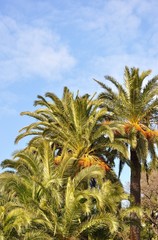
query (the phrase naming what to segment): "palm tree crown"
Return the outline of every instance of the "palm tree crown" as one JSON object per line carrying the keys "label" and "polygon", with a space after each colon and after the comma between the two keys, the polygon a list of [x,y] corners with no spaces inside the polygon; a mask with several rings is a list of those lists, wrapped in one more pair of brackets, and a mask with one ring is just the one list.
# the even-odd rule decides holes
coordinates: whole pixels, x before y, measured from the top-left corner
{"label": "palm tree crown", "polygon": [[35,101],[35,105],[39,105],[43,107],[33,112],[23,112],[22,115],[27,115],[35,118],[37,121],[22,129],[22,133],[16,138],[16,143],[22,138],[29,135],[38,135],[32,139],[31,142],[42,136],[43,137],[50,140],[58,149],[56,161],[57,165],[61,160],[63,151],[67,152],[68,156],[72,156],[79,160],[78,164],[83,167],[89,166],[94,164],[102,166],[106,171],[110,168],[104,163],[107,159],[107,153],[109,148],[117,149],[120,152],[127,157],[128,153],[126,146],[121,140],[114,141],[114,131],[121,131],[119,125],[113,124],[105,125],[107,124],[102,124],[105,117],[108,114],[106,109],[99,109],[100,101],[92,99],[88,94],[80,97],[78,94],[75,98],[68,88],[64,88],[63,96],[61,100],[54,93],[47,93],[46,96],[52,101],[47,101],[44,97],[38,96],[39,100]]}
{"label": "palm tree crown", "polygon": [[124,76],[124,87],[112,77],[108,76],[104,78],[112,83],[117,91],[116,92],[111,88],[107,85],[96,80],[103,88],[106,91],[99,95],[99,98],[104,100],[102,106],[104,106],[108,111],[112,113],[109,120],[114,121],[120,121],[124,126],[125,133],[128,138],[128,142],[134,150],[135,148],[140,159],[146,163],[147,156],[148,152],[148,146],[154,160],[156,160],[156,154],[155,149],[153,143],[157,142],[158,132],[156,129],[157,125],[158,105],[158,76],[154,77],[146,83],[146,78],[151,72],[150,70],[143,72],[139,75],[139,69],[133,68],[130,69],[126,66]]}

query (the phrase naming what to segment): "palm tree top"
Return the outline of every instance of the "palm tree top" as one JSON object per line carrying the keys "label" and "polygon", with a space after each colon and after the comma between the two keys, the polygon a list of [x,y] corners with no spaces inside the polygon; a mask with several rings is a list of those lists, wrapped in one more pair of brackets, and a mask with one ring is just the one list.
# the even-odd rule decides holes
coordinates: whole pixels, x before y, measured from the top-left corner
{"label": "palm tree top", "polygon": [[[90,97],[91,96],[87,94],[80,97],[78,92],[76,96],[73,95],[67,87],[65,87],[63,92],[63,96],[60,100],[55,94],[49,92],[45,94],[46,98],[38,95],[38,100],[34,102],[36,106],[40,106],[41,107],[33,112],[23,112],[22,115],[27,115],[34,118],[36,121],[20,130],[20,133],[16,139],[17,143],[23,137],[32,135],[35,136],[31,141],[34,141],[34,139],[42,137],[49,139],[61,149],[63,149],[65,145],[69,153],[73,153],[73,156],[81,157],[85,154],[100,156],[100,152],[105,152],[105,145],[110,147],[115,144],[114,148],[116,148],[117,142],[113,143],[114,137],[114,132],[117,128],[116,124],[113,126],[107,126],[102,124],[103,118],[104,120],[107,114],[108,114],[106,109],[100,109],[99,107],[102,100],[94,99],[94,96]],[[125,146],[122,144],[121,146],[123,151],[125,152]],[[105,135],[107,137],[105,140]],[[127,156],[127,150],[126,153]]]}
{"label": "palm tree top", "polygon": [[123,85],[110,76],[105,76],[106,81],[107,80],[114,86],[116,90],[114,90],[107,85],[97,80],[94,80],[102,86],[105,91],[98,96],[102,99],[106,99],[106,103],[104,100],[104,106],[108,109],[113,112],[113,117],[117,116],[117,119],[126,123],[135,124],[144,124],[147,126],[153,127],[154,124],[157,124],[157,120],[158,100],[157,95],[158,97],[158,75],[147,81],[146,82],[146,78],[151,74],[151,70],[144,71],[139,75],[139,68],[131,68],[125,67],[124,76],[124,80]]}

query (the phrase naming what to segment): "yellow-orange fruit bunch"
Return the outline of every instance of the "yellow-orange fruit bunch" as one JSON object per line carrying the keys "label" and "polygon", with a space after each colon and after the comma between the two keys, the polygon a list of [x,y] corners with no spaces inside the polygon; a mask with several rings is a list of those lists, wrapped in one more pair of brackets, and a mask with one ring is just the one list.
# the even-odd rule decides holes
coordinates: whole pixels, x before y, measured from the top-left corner
{"label": "yellow-orange fruit bunch", "polygon": [[89,156],[84,156],[80,158],[78,162],[79,166],[82,166],[83,168],[88,167],[94,165],[98,165],[105,170],[108,171],[110,170],[110,168],[107,164],[97,157],[92,156],[88,155]]}
{"label": "yellow-orange fruit bunch", "polygon": [[124,125],[125,133],[127,133],[128,134],[132,128],[134,128],[138,131],[142,133],[147,139],[150,139],[158,136],[158,131],[156,130],[152,130],[150,129],[146,126],[142,124],[134,123],[127,123]]}

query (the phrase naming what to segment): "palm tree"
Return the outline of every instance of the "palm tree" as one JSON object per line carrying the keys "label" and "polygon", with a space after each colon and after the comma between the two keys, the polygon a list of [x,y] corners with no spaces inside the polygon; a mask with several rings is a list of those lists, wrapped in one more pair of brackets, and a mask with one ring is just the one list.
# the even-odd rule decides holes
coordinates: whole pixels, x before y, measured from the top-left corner
{"label": "palm tree", "polygon": [[65,86],[62,99],[60,99],[54,94],[49,92],[45,95],[51,100],[49,101],[41,96],[38,96],[39,100],[35,101],[35,105],[43,106],[42,107],[33,112],[23,112],[22,115],[27,115],[36,119],[36,122],[29,125],[21,130],[22,132],[16,139],[16,143],[23,137],[31,135],[35,135],[31,141],[32,142],[37,139],[43,137],[50,140],[52,142],[52,146],[55,146],[58,151],[56,151],[57,155],[56,161],[57,165],[67,153],[68,159],[70,156],[76,159],[74,163],[76,171],[80,168],[92,165],[101,165],[105,170],[109,170],[107,154],[108,155],[111,149],[117,149],[124,157],[128,158],[128,151],[123,141],[118,138],[118,139],[114,141],[114,131],[122,132],[120,126],[112,123],[108,125],[102,123],[108,113],[106,109],[99,109],[100,101],[90,98],[88,94],[80,97],[77,93],[76,98]]}
{"label": "palm tree", "polygon": [[[158,105],[158,101],[157,97],[158,93],[158,76],[154,77],[146,83],[146,76],[147,78],[152,71],[145,71],[139,74],[139,68],[131,68],[125,67],[124,80],[124,87],[117,81],[113,77],[109,76],[105,76],[105,79],[109,81],[114,87],[114,89],[103,83],[96,80],[94,80],[101,85],[105,91],[99,95],[99,99],[103,99],[102,107],[111,113],[111,117],[108,118],[109,122],[121,122],[124,126],[125,134],[124,138],[130,149],[130,164],[131,170],[130,191],[132,199],[133,205],[140,206],[141,194],[140,182],[141,176],[141,168],[148,169],[148,163],[147,158],[149,151],[153,166],[157,161],[156,152],[156,148],[158,141],[158,131],[154,129],[157,127]],[[135,214],[131,214],[131,221],[130,238],[131,240],[135,239],[136,240],[140,239],[140,220]],[[133,222],[137,222],[137,224],[133,226]],[[116,136],[120,134],[116,132]]]}
{"label": "palm tree", "polygon": [[[6,214],[4,214],[4,207],[1,214],[2,230],[5,234],[5,239],[20,239],[24,240],[35,239],[52,239],[57,240],[84,239],[88,235],[93,237],[94,233],[100,229],[105,231],[108,235],[116,232],[119,224],[116,217],[117,210],[121,200],[126,198],[120,185],[111,183],[110,181],[103,181],[105,173],[101,166],[92,166],[84,168],[73,177],[67,174],[71,169],[73,159],[66,156],[58,166],[55,162],[55,149],[52,149],[52,144],[47,140],[42,138],[35,141],[25,149],[15,154],[13,160],[6,160],[1,164],[5,168],[10,168],[9,172],[5,172],[0,175],[0,182],[6,197],[10,196],[10,200],[5,202],[9,205],[5,204]],[[96,188],[90,188],[88,183],[92,177],[96,179]]]}

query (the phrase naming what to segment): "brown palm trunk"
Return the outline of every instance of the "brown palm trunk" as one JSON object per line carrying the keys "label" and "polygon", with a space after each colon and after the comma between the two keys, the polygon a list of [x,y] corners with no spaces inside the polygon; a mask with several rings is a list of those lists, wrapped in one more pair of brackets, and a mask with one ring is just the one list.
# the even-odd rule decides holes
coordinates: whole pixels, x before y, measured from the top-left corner
{"label": "brown palm trunk", "polygon": [[[140,206],[141,202],[141,189],[140,185],[141,175],[141,165],[138,158],[135,150],[131,149],[131,171],[130,188],[130,193],[132,200],[131,206]],[[140,219],[137,215],[136,213],[132,213],[131,216],[130,234],[130,240],[140,240]]]}

